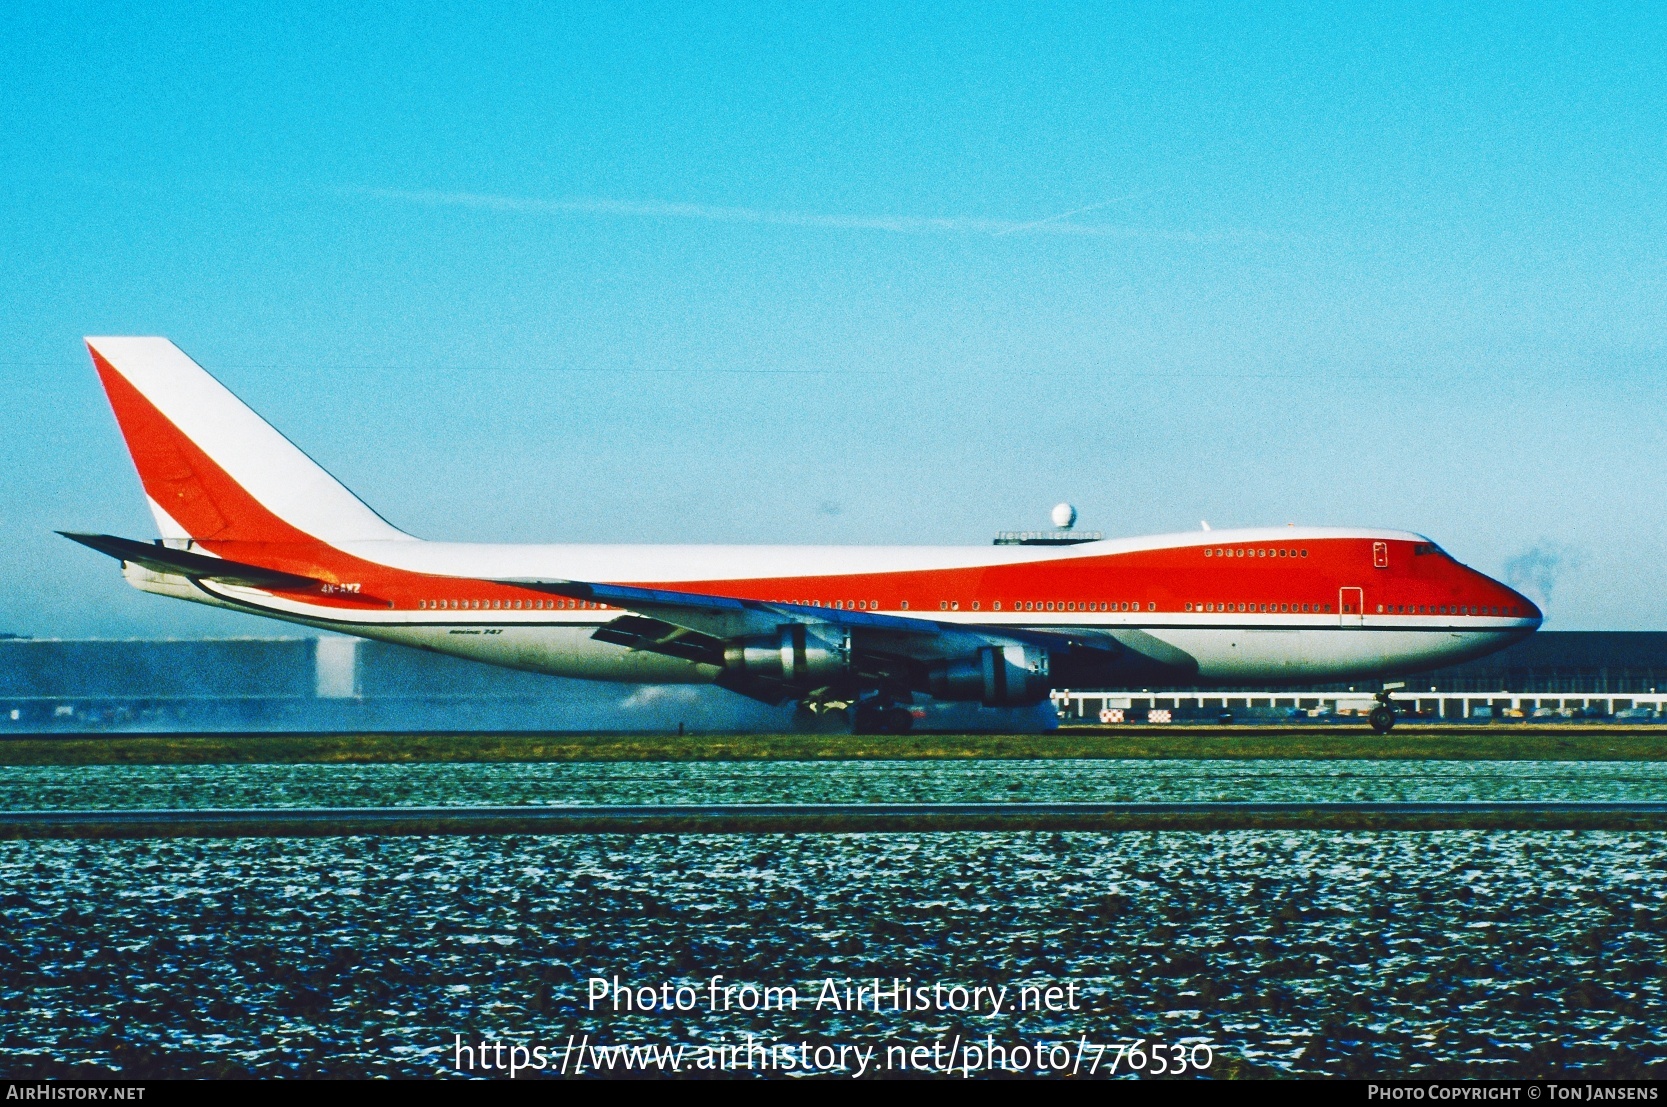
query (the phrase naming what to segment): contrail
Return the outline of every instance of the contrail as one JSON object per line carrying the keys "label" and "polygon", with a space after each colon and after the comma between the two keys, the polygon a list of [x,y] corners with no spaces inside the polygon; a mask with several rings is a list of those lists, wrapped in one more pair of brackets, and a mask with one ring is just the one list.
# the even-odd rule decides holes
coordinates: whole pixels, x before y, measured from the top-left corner
{"label": "contrail", "polygon": [[1044,228],[1081,214],[1102,209],[1132,198],[1132,195],[1118,198],[1056,214],[1037,221],[1020,224],[1008,229],[995,232],[997,237],[1013,233]]}
{"label": "contrail", "polygon": [[339,191],[351,195],[425,205],[568,216],[611,216],[674,219],[841,230],[875,231],[903,234],[950,234],[1000,236],[1025,233],[1078,237],[1129,239],[1158,239],[1193,242],[1217,241],[1229,238],[1260,238],[1265,236],[1245,233],[1217,234],[1066,222],[1070,217],[1121,202],[1117,199],[1032,221],[972,217],[878,216],[834,215],[797,211],[723,206],[681,202],[639,201],[591,198],[558,200],[479,193],[375,188],[348,188]]}

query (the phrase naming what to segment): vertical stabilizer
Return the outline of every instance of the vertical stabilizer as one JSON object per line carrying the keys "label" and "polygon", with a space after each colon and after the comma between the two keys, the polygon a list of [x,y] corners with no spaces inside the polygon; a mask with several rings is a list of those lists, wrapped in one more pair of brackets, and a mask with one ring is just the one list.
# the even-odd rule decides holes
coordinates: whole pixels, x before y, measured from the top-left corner
{"label": "vertical stabilizer", "polygon": [[129,449],[163,538],[210,542],[243,541],[296,543],[311,539],[330,543],[410,539],[383,519],[167,339],[158,337],[89,337],[86,342]]}

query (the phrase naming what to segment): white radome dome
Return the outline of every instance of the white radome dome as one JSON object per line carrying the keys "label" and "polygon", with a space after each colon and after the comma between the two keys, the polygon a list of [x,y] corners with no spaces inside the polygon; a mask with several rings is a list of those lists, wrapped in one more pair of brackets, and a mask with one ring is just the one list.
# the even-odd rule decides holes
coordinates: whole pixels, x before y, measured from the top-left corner
{"label": "white radome dome", "polygon": [[1077,510],[1073,505],[1067,502],[1063,502],[1056,505],[1052,510],[1051,516],[1053,524],[1060,529],[1068,530],[1073,526],[1077,518]]}

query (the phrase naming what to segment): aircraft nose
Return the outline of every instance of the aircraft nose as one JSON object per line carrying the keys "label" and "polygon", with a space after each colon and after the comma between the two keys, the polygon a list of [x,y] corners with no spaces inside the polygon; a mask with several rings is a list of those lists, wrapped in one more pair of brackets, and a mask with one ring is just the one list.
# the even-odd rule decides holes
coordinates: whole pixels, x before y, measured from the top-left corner
{"label": "aircraft nose", "polygon": [[1537,629],[1544,619],[1543,611],[1534,602],[1514,588],[1491,578],[1485,578],[1490,586],[1498,591],[1507,610],[1514,610],[1519,618],[1530,621],[1533,629]]}

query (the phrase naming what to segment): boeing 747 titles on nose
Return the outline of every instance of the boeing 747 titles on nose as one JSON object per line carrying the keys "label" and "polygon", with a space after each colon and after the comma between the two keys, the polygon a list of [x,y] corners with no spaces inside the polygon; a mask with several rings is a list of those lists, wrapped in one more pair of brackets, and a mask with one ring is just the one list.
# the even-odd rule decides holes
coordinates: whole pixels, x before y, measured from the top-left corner
{"label": "boeing 747 titles on nose", "polygon": [[[87,533],[66,536],[120,560],[126,580],[147,592],[525,670],[610,682],[708,682],[760,701],[849,710],[858,731],[905,730],[915,694],[1004,708],[1039,704],[1053,687],[1286,684],[1386,678],[1475,658],[1519,640],[1540,626],[1541,611],[1517,591],[1461,564],[1421,534],[1394,530],[1304,527],[1209,531],[1059,544],[912,547],[529,544],[423,541],[386,522],[165,337],[94,337],[86,342],[161,535],[153,541]],[[1387,730],[1395,716],[1385,705],[1372,715],[1373,726]]]}

